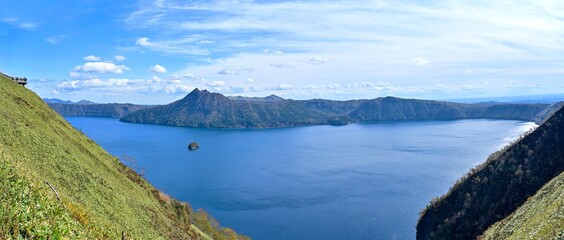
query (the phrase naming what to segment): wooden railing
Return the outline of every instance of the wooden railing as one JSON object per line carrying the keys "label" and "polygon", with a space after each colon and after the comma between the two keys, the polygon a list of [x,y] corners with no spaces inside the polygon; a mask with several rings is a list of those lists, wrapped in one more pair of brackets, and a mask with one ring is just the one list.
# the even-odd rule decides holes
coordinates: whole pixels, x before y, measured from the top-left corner
{"label": "wooden railing", "polygon": [[21,85],[24,86],[27,84],[27,78],[23,77],[13,77],[6,74],[2,72],[0,72],[0,76],[1,75],[7,78],[11,79]]}

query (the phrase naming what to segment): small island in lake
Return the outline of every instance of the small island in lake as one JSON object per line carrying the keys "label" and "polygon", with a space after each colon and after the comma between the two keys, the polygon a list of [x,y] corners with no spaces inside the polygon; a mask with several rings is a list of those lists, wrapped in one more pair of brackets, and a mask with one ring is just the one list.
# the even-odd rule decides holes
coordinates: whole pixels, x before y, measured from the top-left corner
{"label": "small island in lake", "polygon": [[188,149],[192,151],[193,150],[195,150],[199,149],[199,145],[195,142],[193,142],[188,145]]}

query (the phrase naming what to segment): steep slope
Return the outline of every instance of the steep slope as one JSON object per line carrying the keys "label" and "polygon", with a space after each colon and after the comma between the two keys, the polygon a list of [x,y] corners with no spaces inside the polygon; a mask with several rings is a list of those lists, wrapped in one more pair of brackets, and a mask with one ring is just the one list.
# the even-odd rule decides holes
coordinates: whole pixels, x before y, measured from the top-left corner
{"label": "steep slope", "polygon": [[82,103],[78,102],[70,104],[66,103],[47,103],[48,105],[60,114],[64,116],[71,117],[102,117],[119,118],[124,116],[130,113],[143,109],[154,107],[154,106],[127,104],[112,103],[110,104]]}
{"label": "steep slope", "polygon": [[0,161],[0,223],[0,239],[46,239],[50,237],[54,239],[67,238],[91,238],[102,237],[101,233],[88,229],[79,221],[71,217],[72,212],[65,208],[49,197],[49,192],[33,185],[26,178],[21,176],[5,161]]}
{"label": "steep slope", "polygon": [[564,101],[560,101],[552,104],[535,116],[534,121],[535,123],[540,125],[541,124],[554,114],[557,111],[563,107],[564,107]]}
{"label": "steep slope", "polygon": [[480,238],[484,240],[511,239],[519,240],[554,239],[564,239],[564,173],[561,174],[549,182],[523,205],[508,217],[498,222],[488,229]]}
{"label": "steep slope", "polygon": [[119,120],[127,122],[159,124],[167,125],[212,128],[257,128],[284,127],[329,124],[343,124],[347,123],[348,118],[344,117],[340,117],[306,108],[297,102],[292,100],[264,101],[252,101],[232,100],[218,93],[211,93],[206,90],[201,90],[196,89],[182,99],[164,106],[137,111],[122,118]]}
{"label": "steep slope", "polygon": [[[455,184],[448,193],[438,199],[433,200],[422,213],[417,226],[417,239],[473,239],[479,236],[489,227],[496,222],[510,215],[550,180],[564,172],[564,108],[556,112],[544,123],[536,129],[513,144],[491,155],[487,161],[474,169]],[[551,224],[546,221],[542,224]],[[540,211],[543,209],[537,209],[533,211]]]}
{"label": "steep slope", "polygon": [[[50,108],[34,93],[8,79],[0,77],[0,167],[0,174],[2,185],[2,203],[8,205],[0,213],[0,238],[25,237],[54,238],[58,236],[66,238],[84,238],[119,239],[123,233],[133,239],[199,239],[196,228],[190,223],[193,221],[205,225],[210,223],[192,213],[189,205],[172,199],[156,189],[133,171],[73,127]],[[212,229],[207,233],[216,236],[217,239],[233,237],[232,231]],[[62,229],[57,232],[46,232],[46,230]],[[55,191],[60,197],[60,202],[55,195]],[[35,222],[37,227],[30,228]],[[64,228],[55,228],[63,224]],[[46,183],[53,187],[53,192]]]}

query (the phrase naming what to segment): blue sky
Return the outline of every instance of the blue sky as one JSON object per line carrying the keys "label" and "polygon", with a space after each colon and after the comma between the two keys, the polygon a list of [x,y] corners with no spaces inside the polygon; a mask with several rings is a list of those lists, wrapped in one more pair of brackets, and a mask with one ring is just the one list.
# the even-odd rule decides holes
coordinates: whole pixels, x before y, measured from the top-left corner
{"label": "blue sky", "polygon": [[187,1],[165,0],[135,1],[73,1],[3,1],[0,10],[0,71],[30,79],[28,87],[43,97],[77,100],[85,99],[100,102],[167,103],[182,97],[196,87],[228,95],[263,96],[272,94],[295,99],[323,98],[336,99],[373,98],[389,95],[414,98],[443,99],[564,93],[564,4],[559,1],[225,1]]}

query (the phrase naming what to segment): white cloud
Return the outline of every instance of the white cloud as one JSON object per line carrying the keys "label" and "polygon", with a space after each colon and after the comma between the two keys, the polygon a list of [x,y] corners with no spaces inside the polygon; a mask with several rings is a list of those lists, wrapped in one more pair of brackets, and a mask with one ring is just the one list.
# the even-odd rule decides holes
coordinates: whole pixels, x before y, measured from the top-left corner
{"label": "white cloud", "polygon": [[73,80],[77,80],[92,79],[97,78],[97,76],[88,73],[72,71],[69,74],[69,78],[70,76]]}
{"label": "white cloud", "polygon": [[250,83],[252,83],[254,80],[251,78],[247,78],[249,79],[245,80],[245,82]]}
{"label": "white cloud", "polygon": [[137,45],[145,47],[153,46],[154,44],[149,41],[149,38],[145,37],[141,37],[143,38],[139,38],[136,42],[136,46]]}
{"label": "white cloud", "polygon": [[44,38],[44,40],[53,45],[55,45],[61,42],[66,36],[64,35],[54,35],[56,36],[51,36]]}
{"label": "white cloud", "polygon": [[223,69],[219,71],[218,70],[217,74],[226,75],[234,75],[238,73],[233,69]]}
{"label": "white cloud", "polygon": [[480,89],[482,88],[482,86],[470,84],[465,84],[461,85],[461,87],[462,90],[470,91]]}
{"label": "white cloud", "polygon": [[276,90],[292,90],[293,88],[293,86],[292,85],[283,83],[284,84],[279,84],[276,88]]}
{"label": "white cloud", "polygon": [[262,51],[266,54],[270,54],[277,55],[284,54],[284,52],[279,50],[275,50],[265,49]]}
{"label": "white cloud", "polygon": [[180,74],[173,74],[171,77],[175,79],[186,79],[194,82],[195,83],[206,83],[207,81],[206,79],[189,72],[188,73]]}
{"label": "white cloud", "polygon": [[293,64],[283,63],[270,63],[271,68],[272,67],[281,69],[286,68],[295,68],[297,67]]}
{"label": "white cloud", "polygon": [[14,27],[26,30],[35,30],[38,26],[38,24],[37,23],[21,21],[17,18],[13,17],[6,17],[8,18],[4,18],[1,20],[0,21],[13,26]]}
{"label": "white cloud", "polygon": [[87,56],[83,58],[85,61],[94,62],[101,61],[101,58],[97,56],[92,55],[88,55],[90,56]]}
{"label": "white cloud", "polygon": [[324,63],[328,60],[327,59],[326,57],[321,57],[318,56],[311,58],[309,61],[310,64],[319,65]]}
{"label": "white cloud", "polygon": [[9,23],[12,24],[17,23],[18,19],[14,17],[5,17],[7,18],[3,18],[1,21],[5,23]]}
{"label": "white cloud", "polygon": [[198,44],[203,40],[198,40],[194,38],[183,38],[174,40],[156,41],[157,42],[150,41],[148,37],[143,37],[136,40],[135,44],[140,47],[160,52],[163,52],[171,54],[179,54],[202,55],[208,55],[210,51],[193,45]]}
{"label": "white cloud", "polygon": [[80,80],[76,80],[63,82],[57,86],[57,90],[62,91],[78,90],[82,89],[95,88],[114,87],[119,86],[125,86],[131,84],[133,80],[125,79],[116,79],[102,80],[95,78],[97,79]]}
{"label": "white cloud", "polygon": [[120,62],[126,60],[127,58],[125,56],[117,55],[115,56],[114,57],[115,60]]}
{"label": "white cloud", "polygon": [[150,68],[150,72],[155,73],[166,73],[167,71],[168,70],[164,67],[158,64],[156,65],[155,65]]}
{"label": "white cloud", "polygon": [[56,86],[55,91],[57,93],[66,93],[86,91],[90,93],[97,93],[105,95],[112,94],[124,94],[122,93],[135,94],[161,93],[168,94],[184,94],[188,93],[194,89],[194,87],[182,84],[182,81],[171,79],[164,79],[154,76],[153,79],[147,80],[139,79],[135,80],[123,78],[121,79],[114,79],[112,78],[104,80],[97,78],[78,80],[66,81],[61,83]]}
{"label": "white cloud", "polygon": [[413,59],[413,63],[417,65],[427,65],[431,62],[423,58],[419,57],[418,57]]}
{"label": "white cloud", "polygon": [[173,94],[180,94],[178,93],[184,94],[188,93],[194,90],[195,89],[194,87],[178,84],[174,84],[176,85],[168,85],[164,86],[160,89],[157,88],[152,90],[160,90],[166,92],[164,93]]}
{"label": "white cloud", "polygon": [[392,91],[397,89],[390,84],[390,83],[378,81],[379,82],[376,82],[373,88],[374,90],[379,91]]}
{"label": "white cloud", "polygon": [[214,81],[206,84],[208,85],[206,86],[215,87],[221,87],[225,86],[225,82],[221,81]]}
{"label": "white cloud", "polygon": [[37,28],[39,26],[35,23],[25,22],[23,22],[19,24],[18,23],[17,27],[22,29],[29,30],[33,30]]}
{"label": "white cloud", "polygon": [[208,40],[201,40],[196,42],[199,44],[207,44],[216,43],[214,41]]}
{"label": "white cloud", "polygon": [[181,84],[182,82],[183,81],[173,78],[168,78],[164,79],[157,76],[153,76],[152,80],[148,80],[148,83],[162,83],[177,84]]}
{"label": "white cloud", "polygon": [[115,65],[114,63],[108,62],[87,62],[82,65],[77,66],[72,70],[76,71],[87,72],[108,73],[114,73],[121,74],[130,69],[124,65]]}

